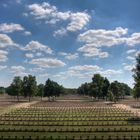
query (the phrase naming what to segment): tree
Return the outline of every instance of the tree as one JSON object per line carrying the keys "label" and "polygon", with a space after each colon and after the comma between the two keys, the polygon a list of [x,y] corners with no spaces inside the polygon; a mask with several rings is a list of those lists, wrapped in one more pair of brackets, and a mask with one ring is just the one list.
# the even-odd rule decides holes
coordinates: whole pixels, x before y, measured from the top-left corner
{"label": "tree", "polygon": [[140,53],[139,53],[136,58],[136,66],[134,70],[133,69],[134,72],[134,76],[133,74],[134,80],[134,87],[133,91],[134,95],[134,98],[138,99],[140,96]]}
{"label": "tree", "polygon": [[30,103],[30,98],[35,95],[36,95],[37,91],[37,86],[36,77],[31,75],[28,75],[28,84],[27,88],[28,86],[28,91],[29,101]]}
{"label": "tree", "polygon": [[41,98],[42,101],[42,98],[44,95],[44,85],[43,84],[39,84],[38,87],[37,97],[38,96],[40,96]]}
{"label": "tree", "polygon": [[36,95],[37,91],[37,86],[36,77],[31,75],[27,75],[29,76],[24,76],[23,81],[23,89],[24,97],[27,97],[28,95],[29,101],[30,102],[31,97],[35,95]]}
{"label": "tree", "polygon": [[94,89],[95,94],[99,97],[97,98],[102,97],[103,97],[103,93],[104,81],[104,77],[103,77],[99,74],[94,74],[93,78],[92,79],[92,83],[95,90]]}
{"label": "tree", "polygon": [[56,82],[52,81],[49,79],[48,79],[45,84],[44,89],[44,96],[49,97],[50,100],[50,97],[58,96],[62,93],[64,93],[64,90],[62,86],[61,86]]}
{"label": "tree", "polygon": [[111,91],[114,97],[114,101],[115,103],[117,99],[118,101],[119,92],[119,88],[118,83],[119,82],[115,81],[111,83],[110,86],[110,93]]}
{"label": "tree", "polygon": [[104,80],[103,89],[102,87],[102,92],[103,98],[106,97],[107,97],[110,84],[109,80],[106,78]]}
{"label": "tree", "polygon": [[19,101],[19,96],[21,95],[22,91],[22,82],[21,77],[17,76],[16,77],[15,76],[11,85],[9,86],[12,86],[8,89],[12,90],[8,93],[14,92],[12,94],[16,96],[17,96],[17,100]]}
{"label": "tree", "polygon": [[4,94],[5,92],[5,88],[4,87],[0,87],[0,94]]}
{"label": "tree", "polygon": [[29,89],[28,84],[28,76],[24,76],[23,79],[23,86],[22,84],[23,89],[21,90],[23,90],[23,94],[25,98],[28,96]]}

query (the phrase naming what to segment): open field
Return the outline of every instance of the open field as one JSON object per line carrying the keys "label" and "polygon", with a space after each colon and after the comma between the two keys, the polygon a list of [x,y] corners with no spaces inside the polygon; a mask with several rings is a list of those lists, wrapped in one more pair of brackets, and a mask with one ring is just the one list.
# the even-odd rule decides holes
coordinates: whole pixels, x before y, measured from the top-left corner
{"label": "open field", "polygon": [[66,100],[66,96],[64,101],[62,96],[61,99],[54,102],[42,101],[32,102],[25,106],[25,103],[20,103],[19,107],[11,110],[6,113],[1,114],[0,121],[0,139],[140,139],[140,117],[135,113],[129,110],[104,104],[103,102],[92,102],[87,100],[87,97],[79,97],[78,102],[72,99]]}

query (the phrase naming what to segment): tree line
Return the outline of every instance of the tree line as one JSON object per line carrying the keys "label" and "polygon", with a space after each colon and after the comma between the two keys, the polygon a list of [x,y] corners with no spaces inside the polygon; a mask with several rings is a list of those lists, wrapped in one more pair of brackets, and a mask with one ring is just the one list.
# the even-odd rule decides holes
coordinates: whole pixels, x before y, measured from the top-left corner
{"label": "tree line", "polygon": [[131,89],[127,84],[118,82],[119,81],[115,81],[110,83],[108,79],[107,78],[102,76],[99,74],[94,74],[93,79],[92,77],[92,82],[83,84],[78,88],[77,93],[81,95],[87,95],[95,98],[96,99],[100,99],[100,98],[112,101],[116,101],[115,102],[120,98],[124,98],[125,95],[130,95],[132,91]]}
{"label": "tree line", "polygon": [[[29,76],[25,76],[22,78],[19,76],[14,77],[14,78],[12,82],[9,87],[6,88],[6,93],[8,93],[8,95],[15,96],[16,96],[18,101],[20,96],[24,96],[26,99],[28,96],[29,102],[31,99],[31,97],[36,96],[40,96],[42,100],[42,97],[49,97],[49,100],[51,96],[52,97],[58,96],[63,93],[64,89],[63,86],[59,85],[58,83],[53,81],[49,79],[48,79],[45,84],[46,85],[42,84],[37,85],[36,77],[31,75],[27,75]],[[55,98],[51,99],[54,100],[54,99]]]}

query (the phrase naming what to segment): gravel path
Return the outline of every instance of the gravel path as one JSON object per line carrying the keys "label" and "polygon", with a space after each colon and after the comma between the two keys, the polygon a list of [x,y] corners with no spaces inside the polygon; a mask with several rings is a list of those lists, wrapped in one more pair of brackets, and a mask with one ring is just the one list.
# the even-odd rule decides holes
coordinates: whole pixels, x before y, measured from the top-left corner
{"label": "gravel path", "polygon": [[17,104],[6,107],[0,112],[0,115],[6,113],[7,113],[16,109],[21,108],[26,108],[30,106],[31,105],[38,103],[40,101],[31,101],[33,102],[21,103],[17,103]]}

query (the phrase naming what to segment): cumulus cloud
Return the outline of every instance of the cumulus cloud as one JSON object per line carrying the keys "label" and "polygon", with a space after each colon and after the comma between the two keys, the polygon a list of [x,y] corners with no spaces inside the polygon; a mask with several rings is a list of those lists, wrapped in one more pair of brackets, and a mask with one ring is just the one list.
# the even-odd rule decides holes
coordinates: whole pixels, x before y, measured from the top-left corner
{"label": "cumulus cloud", "polygon": [[83,53],[84,56],[89,57],[96,57],[96,56],[100,58],[105,58],[109,56],[108,52],[105,52],[98,48],[94,47],[90,44],[87,44],[83,46],[78,49],[79,52]]}
{"label": "cumulus cloud", "polygon": [[83,12],[79,12],[75,13],[71,13],[70,20],[72,21],[68,24],[67,29],[69,31],[75,31],[80,30],[89,22],[90,18],[90,17],[87,13]]}
{"label": "cumulus cloud", "polygon": [[0,51],[0,62],[4,62],[7,61],[8,57],[7,58],[8,52],[7,51],[1,50]]}
{"label": "cumulus cloud", "polygon": [[7,68],[7,66],[5,65],[0,65],[0,70],[3,70]]}
{"label": "cumulus cloud", "polygon": [[11,66],[10,72],[13,74],[15,75],[13,76],[24,76],[29,74],[25,72],[26,69],[22,66]]}
{"label": "cumulus cloud", "polygon": [[118,27],[114,30],[109,30],[101,29],[93,30],[89,30],[79,35],[78,40],[81,41],[85,42],[95,47],[99,47],[106,46],[110,47],[111,46],[120,44],[124,42],[124,39],[120,38],[127,33],[128,29],[126,28],[124,29],[120,27]]}
{"label": "cumulus cloud", "polygon": [[51,48],[46,45],[44,45],[37,41],[30,41],[23,49],[23,50],[28,51],[34,51],[32,52],[40,51],[44,52],[48,54],[52,54],[53,52]]}
{"label": "cumulus cloud", "polygon": [[79,57],[78,54],[79,53],[74,53],[74,54],[63,52],[59,52],[59,55],[63,56],[67,59],[69,60],[73,60]]}
{"label": "cumulus cloud", "polygon": [[89,15],[85,12],[74,12],[76,13],[69,11],[67,11],[63,12],[58,10],[56,6],[50,5],[49,3],[45,2],[41,3],[43,4],[39,4],[35,3],[28,6],[29,12],[31,16],[32,14],[35,18],[36,19],[41,19],[46,21],[44,22],[51,24],[55,24],[60,21],[66,21],[70,22],[66,25],[65,31],[64,29],[62,30],[63,29],[57,30],[54,34],[54,35],[61,34],[65,34],[66,31],[70,31],[73,32],[79,30],[80,30],[88,23],[90,19],[90,15]]}
{"label": "cumulus cloud", "polygon": [[100,71],[99,73],[105,76],[110,76],[120,74],[122,74],[122,70],[120,70],[108,69],[109,70]]}
{"label": "cumulus cloud", "polygon": [[28,58],[33,58],[35,56],[31,53],[27,53],[24,55]]}
{"label": "cumulus cloud", "polygon": [[62,28],[61,29],[54,31],[53,35],[54,37],[58,36],[62,37],[62,36],[66,35],[67,31],[66,29]]}
{"label": "cumulus cloud", "polygon": [[124,70],[128,71],[132,71],[135,67],[134,65],[125,65],[124,68]]}
{"label": "cumulus cloud", "polygon": [[7,33],[11,33],[15,31],[22,31],[25,29],[19,24],[11,23],[7,24],[9,23],[4,23],[0,24],[0,32]]}
{"label": "cumulus cloud", "polygon": [[33,34],[29,31],[25,31],[24,33],[27,37],[28,36]]}
{"label": "cumulus cloud", "polygon": [[37,59],[33,59],[28,63],[38,65],[39,67],[43,67],[46,68],[44,67],[48,68],[61,67],[67,65],[65,63],[60,60],[59,60],[55,58],[54,59],[52,58],[39,58]]}
{"label": "cumulus cloud", "polygon": [[126,58],[129,60],[135,60],[135,57],[133,56],[127,56]]}
{"label": "cumulus cloud", "polygon": [[[139,43],[140,43],[140,33],[134,33],[129,36],[127,36],[128,34],[128,29],[126,28],[118,27],[113,30],[98,29],[92,30],[92,29],[85,32],[81,34],[79,34],[78,39],[78,41],[83,42],[86,44],[84,45],[77,50],[81,52],[85,55],[84,56],[94,57],[97,56],[102,56],[102,55],[106,57],[108,56],[108,53],[106,52],[104,52],[100,54],[102,47],[111,47],[116,45],[125,44],[129,46],[133,46]],[[130,53],[132,52],[127,52]]]}
{"label": "cumulus cloud", "polygon": [[140,33],[133,33],[131,36],[126,39],[126,41],[127,45],[131,46],[135,46],[135,45],[140,43]]}
{"label": "cumulus cloud", "polygon": [[97,71],[102,69],[102,68],[96,65],[79,65],[71,67],[70,66],[69,70],[80,71]]}
{"label": "cumulus cloud", "polygon": [[129,49],[129,51],[128,49],[126,53],[128,54],[132,54],[136,52],[136,50],[134,49]]}
{"label": "cumulus cloud", "polygon": [[13,41],[8,35],[4,34],[0,34],[0,48],[4,48],[8,46],[16,46],[18,45],[13,42]]}

